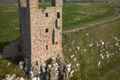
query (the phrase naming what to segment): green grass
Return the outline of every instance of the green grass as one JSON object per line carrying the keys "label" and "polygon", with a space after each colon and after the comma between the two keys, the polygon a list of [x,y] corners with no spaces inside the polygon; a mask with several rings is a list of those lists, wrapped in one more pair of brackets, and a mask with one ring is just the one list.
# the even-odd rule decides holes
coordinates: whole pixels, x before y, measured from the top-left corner
{"label": "green grass", "polygon": [[3,42],[8,42],[16,39],[17,37],[18,39],[19,33],[19,26],[18,28],[19,24],[18,21],[19,23],[18,18],[18,12],[16,11],[18,11],[15,5],[0,5],[0,43]]}
{"label": "green grass", "polygon": [[12,75],[15,74],[20,77],[24,77],[25,75],[23,71],[18,68],[19,67],[9,61],[4,59],[0,59],[0,79],[3,78],[8,74]]}
{"label": "green grass", "polygon": [[[17,10],[18,11],[15,5],[0,5],[0,49],[4,48],[5,45],[9,44],[9,42],[10,42],[17,39],[19,36],[19,25],[18,14]],[[13,75],[14,73],[18,76],[24,76],[24,73],[14,64],[13,64],[9,61],[8,60],[0,59],[0,79],[4,77],[5,77],[6,74],[10,74]],[[8,66],[8,64],[9,63],[12,65]]]}
{"label": "green grass", "polygon": [[[95,21],[103,19],[106,17],[113,15],[114,10],[109,5],[101,4],[93,4],[95,5],[91,4],[65,4],[63,10],[63,30],[67,30],[82,26],[82,25]],[[8,42],[14,40],[19,37],[19,21],[18,10],[16,6],[14,5],[0,5],[0,34],[1,32],[0,37],[0,43],[3,42]]]}
{"label": "green grass", "polygon": [[[120,39],[120,20],[117,20],[113,22],[97,26],[93,28],[89,28],[85,30],[79,32],[63,34],[63,43],[64,53],[66,57],[66,61],[69,63],[72,63],[74,69],[78,69],[77,70],[74,74],[74,77],[72,77],[72,80],[116,80],[120,80],[120,76],[119,78],[120,72],[120,67],[119,69],[120,63],[120,56],[118,53],[120,52],[118,49],[120,48],[117,46],[115,46],[117,40],[113,39],[113,36],[115,36]],[[102,4],[77,4],[67,4],[64,6],[63,13],[63,20],[64,18],[63,25],[64,25],[63,29],[66,30],[72,29],[74,28],[81,27],[82,25],[90,23],[95,21],[99,21],[114,14],[114,9],[108,5]],[[18,14],[16,6],[12,5],[0,5],[0,48],[3,48],[4,45],[8,44],[9,41],[16,40],[19,36],[19,25]],[[8,71],[13,72],[15,71],[11,69],[17,68],[13,67],[13,66],[8,68],[6,65],[7,65],[8,61],[0,59],[0,77],[4,76],[4,75],[9,73]],[[101,60],[101,57],[98,55],[101,54],[106,55],[106,51],[108,51],[111,55],[112,53],[116,54],[112,56],[108,59],[109,58],[105,58],[104,60]],[[98,41],[100,44],[100,40],[102,40],[105,42],[105,46],[100,47],[96,46]],[[74,54],[77,59],[77,61],[75,61],[69,57],[73,54]],[[101,61],[101,66],[99,67],[97,66],[99,61]],[[81,65],[78,67],[74,66],[78,63]],[[93,46],[91,47],[88,46],[93,43]],[[105,51],[103,50],[102,52],[99,50],[104,49],[105,49]],[[78,47],[80,47],[80,50],[78,50]],[[19,70],[15,72],[18,72],[19,74]]]}
{"label": "green grass", "polygon": [[63,10],[63,30],[67,30],[80,27],[85,24],[96,21],[99,21],[106,18],[107,17],[108,17],[114,14],[114,10],[111,6],[110,8],[110,5],[104,4],[100,4],[96,3],[98,4],[88,3],[83,3],[85,4],[81,3],[83,4],[65,4]]}
{"label": "green grass", "polygon": [[[119,69],[120,63],[120,28],[120,19],[117,20],[113,22],[100,25],[99,25],[96,27],[91,28],[84,30],[78,32],[70,33],[63,34],[63,47],[66,61],[69,63],[71,63],[73,65],[73,69],[77,69],[77,71],[75,71],[74,75],[72,78],[72,80],[120,80],[120,67]],[[73,55],[74,53],[75,57],[77,60],[75,61],[69,56]],[[103,60],[101,56],[100,58],[100,54],[104,55],[104,59]],[[105,43],[102,47],[102,45],[101,41],[104,41]],[[78,67],[76,67],[77,62],[78,63],[81,65]],[[100,66],[98,66],[99,61],[101,62]],[[108,54],[111,55],[109,58],[107,56]],[[99,45],[99,46],[96,45],[100,44]],[[118,40],[115,39],[117,38]],[[80,49],[77,48],[79,47]]]}

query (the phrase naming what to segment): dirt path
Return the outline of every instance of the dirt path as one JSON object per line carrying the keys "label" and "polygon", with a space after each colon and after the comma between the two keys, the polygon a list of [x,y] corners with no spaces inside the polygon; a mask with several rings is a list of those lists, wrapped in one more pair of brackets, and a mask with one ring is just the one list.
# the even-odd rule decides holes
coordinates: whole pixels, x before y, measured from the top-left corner
{"label": "dirt path", "polygon": [[120,18],[120,15],[112,17],[109,19],[103,20],[98,22],[89,24],[85,26],[82,26],[82,27],[69,30],[63,31],[63,34],[66,33],[78,32],[78,31],[86,29],[93,27],[96,27],[98,25],[102,25],[103,24],[112,22]]}

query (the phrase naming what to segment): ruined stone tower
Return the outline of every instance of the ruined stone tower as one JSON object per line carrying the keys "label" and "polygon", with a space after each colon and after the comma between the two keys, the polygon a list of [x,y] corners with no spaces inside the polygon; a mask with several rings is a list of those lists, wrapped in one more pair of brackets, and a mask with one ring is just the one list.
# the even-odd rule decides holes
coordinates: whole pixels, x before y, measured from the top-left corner
{"label": "ruined stone tower", "polygon": [[39,5],[41,0],[18,0],[19,2],[20,16],[21,34],[22,43],[23,51],[24,54],[27,67],[26,66],[27,71],[30,71],[40,64],[44,63],[44,62],[52,57],[62,56],[62,2],[63,4],[62,0],[51,0],[51,7],[49,7],[43,8]]}

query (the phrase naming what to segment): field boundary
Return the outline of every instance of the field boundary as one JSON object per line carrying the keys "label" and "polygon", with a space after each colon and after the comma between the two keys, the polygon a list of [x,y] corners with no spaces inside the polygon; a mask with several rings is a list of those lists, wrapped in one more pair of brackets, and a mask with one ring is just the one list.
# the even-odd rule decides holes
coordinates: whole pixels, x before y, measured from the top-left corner
{"label": "field boundary", "polygon": [[81,26],[81,27],[69,30],[63,31],[63,34],[68,33],[79,32],[77,31],[84,30],[89,28],[96,27],[98,25],[100,25],[112,22],[116,20],[120,19],[120,15],[114,17],[113,16],[109,19],[99,21],[99,22],[88,24],[84,26]]}

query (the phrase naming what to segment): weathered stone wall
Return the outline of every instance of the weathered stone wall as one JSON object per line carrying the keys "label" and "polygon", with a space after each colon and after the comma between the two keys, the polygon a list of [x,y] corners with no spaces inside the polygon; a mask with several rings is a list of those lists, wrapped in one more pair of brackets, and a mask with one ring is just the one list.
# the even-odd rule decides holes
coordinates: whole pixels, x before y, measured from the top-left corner
{"label": "weathered stone wall", "polygon": [[[56,57],[57,55],[61,55],[62,53],[62,7],[58,6],[60,7],[49,7],[45,9],[40,8],[40,9],[35,5],[38,5],[37,0],[30,3],[32,4],[30,8],[30,9],[31,29],[31,35],[32,51],[32,62],[35,63],[36,61],[41,62],[43,62],[51,57]],[[54,42],[52,41],[53,39],[54,37]]]}
{"label": "weathered stone wall", "polygon": [[[55,2],[55,4],[51,3],[52,4],[54,4],[50,7],[46,7],[46,8],[39,7],[39,3],[38,0],[19,0],[20,13],[21,29],[21,35],[22,41],[23,51],[25,54],[27,65],[32,65],[29,67],[29,71],[31,66],[33,70],[33,68],[37,67],[37,68],[42,64],[47,60],[53,57],[57,57],[58,55],[62,57],[63,57],[62,54],[62,0],[55,0],[51,2]],[[38,65],[39,63],[39,66]]]}

